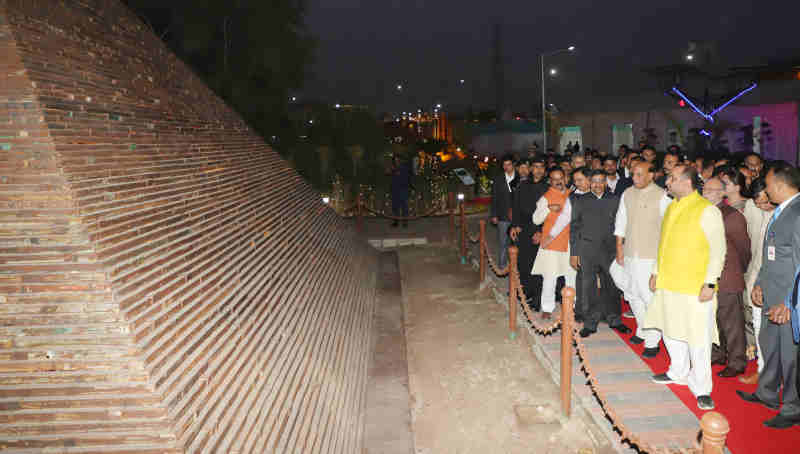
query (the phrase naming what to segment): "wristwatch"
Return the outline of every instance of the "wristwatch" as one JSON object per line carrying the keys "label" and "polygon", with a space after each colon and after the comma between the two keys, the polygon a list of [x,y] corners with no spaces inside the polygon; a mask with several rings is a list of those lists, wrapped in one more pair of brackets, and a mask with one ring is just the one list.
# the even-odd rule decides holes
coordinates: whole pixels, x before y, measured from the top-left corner
{"label": "wristwatch", "polygon": [[716,284],[714,283],[706,283],[705,285],[712,289],[715,289],[716,288]]}

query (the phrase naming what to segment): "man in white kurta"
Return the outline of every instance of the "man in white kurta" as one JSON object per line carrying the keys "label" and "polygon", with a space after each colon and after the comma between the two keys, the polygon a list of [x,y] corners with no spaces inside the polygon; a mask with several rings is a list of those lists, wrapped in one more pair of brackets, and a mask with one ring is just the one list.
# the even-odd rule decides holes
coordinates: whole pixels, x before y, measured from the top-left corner
{"label": "man in white kurta", "polygon": [[643,357],[654,357],[658,354],[661,332],[656,329],[645,329],[644,324],[647,307],[652,303],[653,293],[649,287],[649,281],[657,254],[662,218],[671,200],[663,189],[654,183],[654,167],[651,163],[641,162],[632,167],[634,185],[623,193],[617,213],[614,233],[617,238],[617,250],[616,263],[621,266],[623,277],[616,273],[612,273],[615,282],[630,305],[637,323],[636,334],[630,339],[633,344],[644,343]]}
{"label": "man in white kurta", "polygon": [[669,370],[652,378],[655,383],[688,385],[690,390],[697,398],[698,407],[703,410],[713,409],[712,391],[711,344],[718,341],[716,318],[716,284],[723,269],[726,250],[723,219],[719,209],[699,195],[696,190],[698,180],[696,170],[685,165],[675,166],[667,181],[668,190],[675,197],[664,216],[658,254],[650,281],[650,287],[655,293],[653,302],[647,311],[644,328],[656,328],[662,331],[665,345],[671,358]]}

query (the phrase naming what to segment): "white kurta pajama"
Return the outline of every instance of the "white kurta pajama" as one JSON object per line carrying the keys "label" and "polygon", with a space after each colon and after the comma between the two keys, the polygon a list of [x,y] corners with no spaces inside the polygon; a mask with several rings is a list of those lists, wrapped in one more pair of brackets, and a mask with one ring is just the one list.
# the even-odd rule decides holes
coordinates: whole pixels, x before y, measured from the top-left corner
{"label": "white kurta pajama", "polygon": [[[623,270],[625,275],[622,279],[616,278],[615,282],[629,304],[637,322],[636,336],[644,340],[644,348],[653,348],[657,347],[661,338],[661,332],[656,329],[647,329],[643,327],[647,310],[653,299],[653,293],[649,287],[649,281],[656,259],[648,259],[625,255]],[[621,198],[615,222],[615,236],[624,238],[629,220],[625,200],[625,193]],[[661,219],[672,200],[665,194],[658,206]]]}
{"label": "white kurta pajama", "polygon": [[[574,288],[577,272],[569,265],[569,252],[564,252],[547,249],[540,247],[537,254],[531,274],[536,275],[542,275],[543,279],[542,287],[541,306],[542,312],[550,313],[554,311],[556,302],[555,293],[558,276],[565,276],[565,285]],[[571,213],[571,205],[568,198],[560,215],[550,232],[554,239],[568,226]],[[536,209],[532,217],[534,224],[542,224],[550,213],[548,206],[548,200],[542,196],[537,203]]]}
{"label": "white kurta pajama", "polygon": [[[710,395],[712,390],[711,353],[711,344],[719,342],[716,321],[717,298],[715,293],[711,301],[700,302],[697,295],[689,295],[658,288],[655,293],[653,303],[648,309],[644,327],[662,329],[664,342],[670,356],[670,365],[667,375],[676,382],[688,384],[690,390],[695,396]],[[700,224],[709,246],[709,259],[704,283],[716,283],[723,269],[726,250],[725,230],[721,213],[716,206],[708,206],[702,213]],[[657,261],[653,268],[653,274],[657,275]]]}

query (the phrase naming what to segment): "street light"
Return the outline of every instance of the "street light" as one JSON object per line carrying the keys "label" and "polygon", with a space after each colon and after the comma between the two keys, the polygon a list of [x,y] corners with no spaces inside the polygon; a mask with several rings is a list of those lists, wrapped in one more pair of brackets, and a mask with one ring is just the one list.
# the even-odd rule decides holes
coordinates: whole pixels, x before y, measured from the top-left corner
{"label": "street light", "polygon": [[694,56],[693,54],[690,54],[686,55],[686,60],[688,61],[692,61],[694,60]]}
{"label": "street light", "polygon": [[552,77],[553,76],[557,75],[557,69],[555,68],[551,68],[549,71],[549,73]]}
{"label": "street light", "polygon": [[[566,48],[544,53],[540,55],[541,84],[542,96],[542,122],[543,144],[543,151],[547,154],[547,140],[546,117],[545,85],[544,69],[545,65],[543,58],[566,52],[574,52],[576,48],[573,45]],[[551,69],[551,75],[555,75],[554,69]]]}
{"label": "street light", "polygon": [[402,84],[398,84],[396,87],[396,88],[398,91],[402,91],[403,90],[403,86]]}

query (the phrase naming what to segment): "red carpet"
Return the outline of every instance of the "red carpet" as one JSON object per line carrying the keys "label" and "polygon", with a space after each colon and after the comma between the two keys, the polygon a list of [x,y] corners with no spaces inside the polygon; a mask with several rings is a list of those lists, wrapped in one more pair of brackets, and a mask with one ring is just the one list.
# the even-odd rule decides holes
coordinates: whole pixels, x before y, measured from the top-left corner
{"label": "red carpet", "polygon": [[[746,403],[734,391],[739,390],[754,392],[757,385],[745,385],[739,382],[737,378],[722,378],[716,375],[724,366],[713,366],[713,386],[712,397],[716,406],[715,410],[727,418],[731,427],[727,440],[727,446],[733,454],[788,453],[800,453],[800,427],[796,426],[788,429],[774,429],[763,426],[762,422],[778,414],[758,404]],[[628,341],[633,334],[623,335],[618,333],[631,349],[635,351],[654,373],[664,373],[668,370],[669,358],[663,343],[660,343],[660,352],[655,358],[649,359],[640,356],[645,346],[632,344]],[[697,407],[696,399],[686,386],[667,385],[696,416],[700,419],[704,412]],[[624,323],[635,333],[636,327],[636,320],[623,318]],[[756,361],[749,361],[746,374],[754,372],[757,368]],[[623,312],[629,309],[627,303],[623,303]]]}

